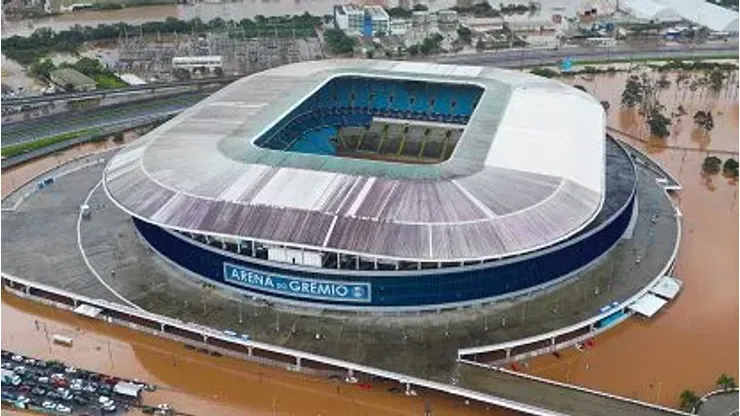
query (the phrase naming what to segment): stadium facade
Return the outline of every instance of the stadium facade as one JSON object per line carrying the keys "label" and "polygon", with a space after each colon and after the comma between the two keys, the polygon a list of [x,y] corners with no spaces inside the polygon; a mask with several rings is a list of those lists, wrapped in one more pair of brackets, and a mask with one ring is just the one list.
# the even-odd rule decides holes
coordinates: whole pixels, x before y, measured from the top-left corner
{"label": "stadium facade", "polygon": [[131,216],[141,236],[163,257],[202,279],[268,300],[319,308],[398,311],[449,308],[507,298],[546,287],[581,272],[609,253],[628,229],[634,215],[636,178],[633,162],[617,142],[605,135],[605,114],[599,102],[587,94],[556,81],[501,69],[384,61],[340,60],[293,64],[249,76],[230,85],[123,149],[106,167],[103,184],[110,198]]}

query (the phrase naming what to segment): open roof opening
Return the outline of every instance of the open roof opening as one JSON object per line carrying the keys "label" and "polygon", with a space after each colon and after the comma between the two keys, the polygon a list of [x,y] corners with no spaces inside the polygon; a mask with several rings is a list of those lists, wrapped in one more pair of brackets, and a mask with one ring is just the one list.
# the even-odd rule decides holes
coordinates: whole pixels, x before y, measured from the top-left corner
{"label": "open roof opening", "polygon": [[483,88],[469,84],[459,84],[352,76],[340,76],[331,79],[254,142],[258,146],[273,150],[403,163],[435,164],[447,160],[452,154],[483,93]]}

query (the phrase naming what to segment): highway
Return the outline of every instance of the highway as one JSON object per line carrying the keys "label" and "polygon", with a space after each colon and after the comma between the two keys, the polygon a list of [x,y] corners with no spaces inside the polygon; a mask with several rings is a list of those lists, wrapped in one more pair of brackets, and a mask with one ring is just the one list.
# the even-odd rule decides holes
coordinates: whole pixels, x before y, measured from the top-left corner
{"label": "highway", "polygon": [[192,93],[153,99],[91,109],[75,112],[64,113],[17,123],[3,125],[2,146],[6,146],[76,131],[98,127],[105,127],[117,124],[128,124],[132,121],[145,118],[152,118],[160,115],[182,111],[211,94],[212,92],[206,93]]}
{"label": "highway", "polygon": [[193,86],[201,86],[217,84],[224,85],[232,82],[242,77],[240,76],[224,76],[226,77],[215,78],[199,79],[187,81],[181,81],[166,83],[159,83],[113,89],[74,93],[68,93],[12,98],[5,98],[1,100],[3,106],[16,106],[66,100],[75,99],[92,98],[122,94],[130,94],[134,92]]}
{"label": "highway", "polygon": [[506,50],[468,54],[447,55],[430,59],[430,61],[439,63],[498,66],[505,67],[522,67],[555,64],[559,60],[570,56],[576,65],[580,61],[640,60],[648,58],[675,58],[686,59],[723,56],[738,57],[738,40],[734,39],[727,42],[683,45],[679,44],[667,45],[654,45],[639,47],[628,45],[619,45],[612,47],[563,47],[557,50],[549,49],[528,49]]}

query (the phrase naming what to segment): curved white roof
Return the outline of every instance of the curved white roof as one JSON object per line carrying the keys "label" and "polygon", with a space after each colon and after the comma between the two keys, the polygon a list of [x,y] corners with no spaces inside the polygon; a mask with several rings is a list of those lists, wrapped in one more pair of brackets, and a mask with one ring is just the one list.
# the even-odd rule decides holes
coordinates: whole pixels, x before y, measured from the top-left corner
{"label": "curved white roof", "polygon": [[[130,214],[168,228],[322,250],[417,261],[458,261],[496,258],[535,250],[569,237],[590,223],[603,204],[605,167],[605,119],[601,104],[589,95],[559,82],[525,74],[492,68],[368,60],[335,60],[292,64],[246,77],[228,86],[153,131],[115,155],[105,172],[104,185],[111,198]],[[477,84],[485,90],[450,159],[436,165],[417,165],[281,152],[257,147],[252,143],[263,132],[331,78],[343,75],[364,75],[379,78],[406,78],[420,81]]]}

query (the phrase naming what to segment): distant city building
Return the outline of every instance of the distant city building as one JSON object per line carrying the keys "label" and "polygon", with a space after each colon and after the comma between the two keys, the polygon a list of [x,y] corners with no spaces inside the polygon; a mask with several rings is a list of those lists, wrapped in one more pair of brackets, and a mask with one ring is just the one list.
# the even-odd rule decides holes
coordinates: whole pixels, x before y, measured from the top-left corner
{"label": "distant city building", "polygon": [[53,83],[62,88],[66,88],[71,85],[72,88],[76,91],[91,91],[96,89],[96,84],[94,80],[72,68],[61,68],[50,72],[50,78]]}
{"label": "distant city building", "polygon": [[387,34],[390,32],[390,19],[386,11],[380,6],[373,5],[364,7],[352,4],[334,6],[334,19],[336,27],[344,31],[348,34],[358,34],[370,37],[381,32]]}
{"label": "distant city building", "polygon": [[365,12],[363,8],[357,5],[351,4],[344,5],[338,5],[334,7],[334,20],[337,28],[352,34],[361,34],[364,26]]}
{"label": "distant city building", "polygon": [[458,13],[453,10],[442,10],[437,13],[437,22],[440,29],[445,30],[452,30],[456,29],[459,21]]}
{"label": "distant city building", "polygon": [[394,19],[390,21],[390,34],[395,35],[405,35],[411,28],[411,22],[405,19]]}
{"label": "distant city building", "polygon": [[371,23],[372,27],[372,31],[371,36],[379,33],[390,34],[390,18],[386,11],[380,6],[369,6],[365,8],[366,16],[369,16]]}
{"label": "distant city building", "polygon": [[426,11],[413,11],[412,14],[412,26],[416,27],[426,25],[429,19],[429,13]]}

